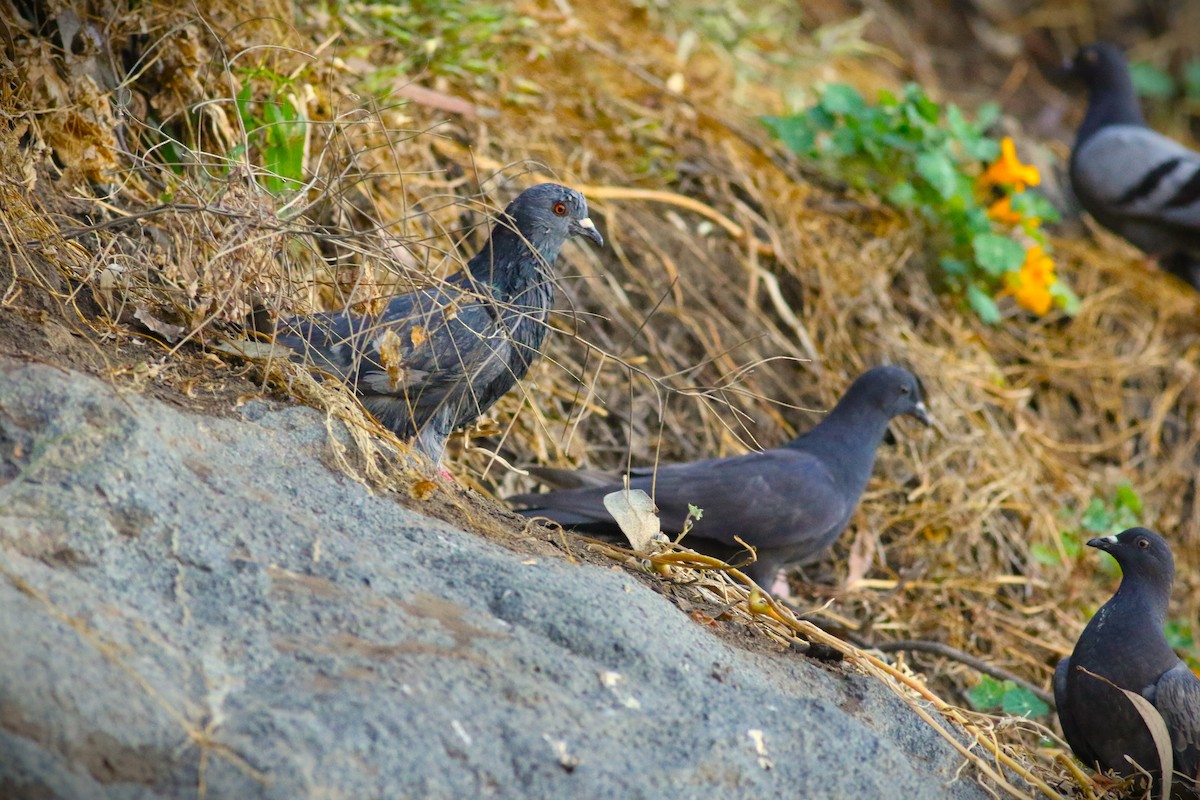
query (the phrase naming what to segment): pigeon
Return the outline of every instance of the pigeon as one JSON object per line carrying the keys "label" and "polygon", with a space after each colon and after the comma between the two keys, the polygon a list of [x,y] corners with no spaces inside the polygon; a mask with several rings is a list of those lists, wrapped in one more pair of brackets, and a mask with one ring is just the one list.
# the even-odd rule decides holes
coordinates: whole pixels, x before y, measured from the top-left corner
{"label": "pigeon", "polygon": [[[691,504],[702,509],[702,515],[682,542],[696,550],[732,562],[735,556],[749,556],[735,536],[756,549],[756,560],[743,571],[760,586],[767,587],[785,564],[810,562],[827,550],[847,525],[872,472],[876,452],[893,417],[906,414],[932,425],[918,379],[904,368],[883,366],[871,369],[856,379],[832,411],[813,429],[781,447],[737,456],[630,470],[629,487],[650,493],[659,510],[662,530],[674,536],[682,532]],[[619,475],[602,482],[591,480],[592,486],[511,497],[526,517],[544,517],[582,533],[611,538],[621,535],[619,528],[602,503],[605,495],[623,489]],[[770,586],[772,593],[787,597],[786,582],[781,579]]]}
{"label": "pigeon", "polygon": [[586,199],[578,192],[559,184],[545,183],[527,189],[511,202],[494,225],[488,243],[469,261],[465,269],[438,286],[395,297],[378,315],[354,315],[349,310],[282,319],[276,327],[275,343],[291,350],[289,355],[351,384],[367,410],[404,440],[415,437],[416,449],[433,464],[439,466],[447,437],[454,430],[477,419],[524,376],[538,354],[547,329],[546,319],[554,300],[552,268],[567,237],[581,234],[603,247],[603,238],[589,217]]}
{"label": "pigeon", "polygon": [[1074,191],[1084,208],[1100,223],[1158,260],[1162,268],[1200,289],[1200,154],[1148,128],[1140,109],[1126,61],[1118,48],[1106,42],[1084,46],[1068,64],[1068,71],[1087,85],[1089,97],[1086,115],[1078,131],[1069,164],[1069,178]]}
{"label": "pigeon", "polygon": [[1140,694],[1159,711],[1170,733],[1175,765],[1175,798],[1197,798],[1196,776],[1200,765],[1200,680],[1172,650],[1163,632],[1175,567],[1170,549],[1163,537],[1145,528],[1132,528],[1114,536],[1094,538],[1087,544],[1113,555],[1124,573],[1118,592],[1089,621],[1070,656],[1058,662],[1053,681],[1055,700],[1065,739],[1081,762],[1127,776],[1136,773],[1126,757],[1159,778],[1160,762],[1151,732],[1131,701],[1113,686]]}

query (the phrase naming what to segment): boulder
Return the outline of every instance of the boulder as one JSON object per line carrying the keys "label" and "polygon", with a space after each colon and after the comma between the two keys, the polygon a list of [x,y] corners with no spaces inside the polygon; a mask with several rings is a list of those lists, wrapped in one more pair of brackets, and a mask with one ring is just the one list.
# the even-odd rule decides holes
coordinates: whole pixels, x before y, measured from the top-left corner
{"label": "boulder", "polygon": [[518,550],[425,516],[328,468],[330,443],[323,414],[255,400],[223,416],[199,415],[77,372],[0,357],[0,729],[0,798],[142,799],[191,798],[654,798],[988,798],[954,750],[884,687],[843,667],[829,667],[793,653],[751,652],[711,633],[628,572]]}

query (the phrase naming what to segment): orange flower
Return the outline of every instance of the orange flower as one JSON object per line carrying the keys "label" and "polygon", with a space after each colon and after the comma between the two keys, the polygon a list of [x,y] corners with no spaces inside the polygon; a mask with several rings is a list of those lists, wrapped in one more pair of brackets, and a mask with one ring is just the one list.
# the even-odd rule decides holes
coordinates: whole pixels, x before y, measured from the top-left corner
{"label": "orange flower", "polygon": [[995,202],[988,208],[987,213],[988,217],[993,220],[1002,224],[1015,225],[1021,223],[1023,219],[1022,215],[1018,212],[1013,210],[1011,204],[1011,199],[1007,194]]}
{"label": "orange flower", "polygon": [[1020,306],[1041,316],[1048,312],[1053,304],[1050,288],[1056,281],[1054,262],[1040,246],[1032,246],[1026,252],[1026,258],[1019,270],[1008,273],[1005,277],[1006,288],[1001,294],[1010,294]]}
{"label": "orange flower", "polygon": [[1035,284],[1023,284],[1011,293],[1020,306],[1040,316],[1045,314],[1051,309],[1053,298],[1047,287]]}
{"label": "orange flower", "polygon": [[1028,186],[1037,186],[1040,182],[1040,174],[1035,166],[1022,164],[1017,157],[1013,140],[1009,137],[1004,137],[1001,142],[1001,156],[979,177],[979,183],[986,185],[1004,185],[1011,186],[1013,191],[1022,192]]}
{"label": "orange flower", "polygon": [[1041,283],[1048,286],[1056,280],[1054,262],[1044,251],[1042,247],[1034,245],[1026,251],[1026,258],[1020,270],[1023,275],[1027,275],[1030,280]]}

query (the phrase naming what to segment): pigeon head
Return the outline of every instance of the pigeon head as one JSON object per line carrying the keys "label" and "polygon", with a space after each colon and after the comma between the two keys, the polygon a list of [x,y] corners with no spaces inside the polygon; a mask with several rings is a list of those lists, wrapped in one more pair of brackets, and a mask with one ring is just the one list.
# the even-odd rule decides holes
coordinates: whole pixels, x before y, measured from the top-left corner
{"label": "pigeon head", "polygon": [[512,299],[532,287],[539,296],[551,297],[549,270],[555,262],[565,241],[572,235],[584,235],[602,247],[603,239],[589,218],[586,200],[579,192],[558,184],[546,183],[528,188],[509,204],[494,226],[488,243],[470,260],[468,272],[473,280],[489,284],[502,296]]}
{"label": "pigeon head", "polygon": [[1067,65],[1068,73],[1081,80],[1091,88],[1098,88],[1106,86],[1114,86],[1128,80],[1128,68],[1126,60],[1118,47],[1106,42],[1096,42],[1080,48]]}
{"label": "pigeon head", "polygon": [[924,402],[924,394],[920,380],[907,370],[893,366],[881,366],[872,369],[860,376],[847,391],[845,399],[861,397],[868,403],[883,411],[888,418],[904,415],[912,416],[928,426],[933,426],[933,419]]}
{"label": "pigeon head", "polygon": [[527,189],[508,205],[504,212],[515,224],[516,228],[542,255],[548,262],[552,262],[566,239],[574,234],[588,237],[599,246],[603,246],[603,239],[588,215],[587,202],[581,193],[562,185],[551,183],[543,183]]}
{"label": "pigeon head", "polygon": [[1158,534],[1145,528],[1130,528],[1118,535],[1090,539],[1087,544],[1111,554],[1121,566],[1123,575],[1134,580],[1148,580],[1164,588],[1168,594],[1173,580],[1174,568],[1172,553],[1166,541]]}
{"label": "pigeon head", "polygon": [[1116,46],[1105,42],[1098,42],[1082,47],[1066,65],[1068,73],[1080,80],[1088,87],[1089,105],[1077,136],[1076,150],[1089,138],[1105,126],[1122,124],[1135,125],[1145,125],[1144,120],[1124,56]]}

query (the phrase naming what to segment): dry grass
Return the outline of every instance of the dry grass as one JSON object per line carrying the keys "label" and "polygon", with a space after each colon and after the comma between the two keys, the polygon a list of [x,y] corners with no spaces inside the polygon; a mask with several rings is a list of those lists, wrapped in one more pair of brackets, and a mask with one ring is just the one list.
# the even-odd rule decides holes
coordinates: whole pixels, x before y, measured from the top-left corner
{"label": "dry grass", "polygon": [[[667,16],[632,3],[526,2],[519,11],[538,24],[496,45],[497,71],[485,81],[424,76],[434,92],[416,93],[403,76],[392,83],[394,104],[360,92],[372,64],[394,63],[407,55],[357,29],[336,37],[313,15],[306,30],[281,22],[297,18],[284,0],[241,24],[237,4],[219,0],[189,10],[155,1],[112,16],[96,47],[63,59],[29,23],[15,20],[0,106],[12,124],[0,133],[0,220],[12,277],[3,305],[34,319],[34,295],[51,297],[64,319],[98,341],[156,334],[174,359],[205,358],[190,343],[234,335],[248,309],[261,302],[277,314],[366,303],[453,272],[480,242],[479,222],[539,174],[584,188],[610,245],[604,252],[569,245],[558,266],[564,300],[543,360],[459,445],[451,467],[468,484],[503,495],[530,485],[504,463],[613,467],[732,454],[782,441],[813,423],[860,371],[879,362],[905,363],[923,378],[943,430],[931,435],[900,424],[848,534],[835,547],[832,584],[804,588],[860,640],[921,639],[946,642],[1046,687],[1055,661],[1068,652],[1086,617],[1113,589],[1090,554],[1047,566],[1031,557],[1034,544],[1059,549],[1060,508],[1077,508],[1128,480],[1146,500],[1145,523],[1168,534],[1179,563],[1173,618],[1200,617],[1200,507],[1196,504],[1200,342],[1195,293],[1141,267],[1134,253],[1105,235],[1056,241],[1059,266],[1084,300],[1078,317],[1034,319],[1017,312],[993,329],[930,289],[922,241],[905,220],[871,198],[844,196],[777,151],[756,128],[753,113],[781,111],[798,87],[841,76],[867,86],[895,83],[898,65],[922,50],[919,29],[881,55],[866,18],[855,23],[840,2],[816,3],[798,34],[789,4],[763,4],[762,24],[716,44],[684,3]],[[342,451],[344,467],[371,484],[412,490],[420,476],[396,469],[400,449],[344,395],[289,365],[275,365],[269,382],[325,409],[355,432],[358,449]],[[306,189],[283,204],[260,187],[256,142],[232,100],[247,85],[263,103],[292,102],[301,112]],[[952,724],[1009,755],[1050,788],[1071,792],[1072,775],[1037,744],[1044,731],[1032,723],[980,718],[947,705],[916,684]],[[936,656],[901,657],[897,669],[834,639],[866,671],[910,682],[917,673],[957,704],[976,673]],[[1060,40],[1087,30],[1078,14],[1049,26]],[[1013,795],[1035,791],[1009,774],[984,780]],[[133,77],[109,92],[104,70]],[[170,138],[181,165],[163,166]],[[922,60],[915,74],[938,75]],[[891,7],[867,3],[884,19]]]}

